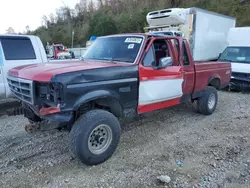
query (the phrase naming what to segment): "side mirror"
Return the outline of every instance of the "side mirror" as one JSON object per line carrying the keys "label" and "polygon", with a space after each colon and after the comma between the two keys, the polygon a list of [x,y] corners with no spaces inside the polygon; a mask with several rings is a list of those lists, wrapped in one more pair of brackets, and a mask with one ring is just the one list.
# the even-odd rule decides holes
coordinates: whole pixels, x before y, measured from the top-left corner
{"label": "side mirror", "polygon": [[156,69],[162,69],[167,67],[172,66],[173,62],[171,57],[164,57],[159,60],[159,65],[157,66],[154,61],[152,64],[153,68]]}
{"label": "side mirror", "polygon": [[165,68],[171,66],[172,66],[173,62],[171,57],[163,57],[165,58],[161,58],[159,62],[159,67],[158,65],[159,69]]}
{"label": "side mirror", "polygon": [[222,54],[223,53],[219,53],[218,59],[220,59],[220,58]]}

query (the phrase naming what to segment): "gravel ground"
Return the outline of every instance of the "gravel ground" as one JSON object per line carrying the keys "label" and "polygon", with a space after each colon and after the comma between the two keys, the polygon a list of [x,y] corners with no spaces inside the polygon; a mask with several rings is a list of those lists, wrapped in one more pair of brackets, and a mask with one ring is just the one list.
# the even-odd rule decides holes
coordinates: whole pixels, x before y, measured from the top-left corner
{"label": "gravel ground", "polygon": [[[250,99],[249,94],[219,92],[219,103],[214,114],[210,116],[204,116],[192,112],[190,105],[181,105],[170,109],[166,109],[145,115],[135,120],[122,120],[122,132],[121,141],[114,155],[107,161],[101,165],[89,167],[83,165],[78,161],[70,157],[68,149],[68,133],[64,131],[37,132],[30,134],[25,132],[23,126],[29,122],[21,116],[12,117],[0,116],[0,187],[16,187],[20,188],[39,187],[116,187],[122,188],[135,187],[172,187],[187,188],[191,187],[233,188],[250,187],[250,149],[249,145],[250,125]],[[158,175],[168,175],[172,180],[167,184],[162,183],[157,180]],[[184,165],[183,167],[176,165],[176,160],[180,160]]]}

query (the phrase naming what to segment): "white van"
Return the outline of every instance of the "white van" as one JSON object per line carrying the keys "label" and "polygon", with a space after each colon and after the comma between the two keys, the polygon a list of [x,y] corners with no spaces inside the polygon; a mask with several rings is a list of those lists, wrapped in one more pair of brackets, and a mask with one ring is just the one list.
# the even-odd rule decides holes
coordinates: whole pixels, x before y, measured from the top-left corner
{"label": "white van", "polygon": [[230,83],[230,87],[231,89],[242,90],[250,89],[250,36],[250,27],[237,27],[235,28],[231,28],[228,34],[228,46],[220,56],[218,61],[227,61],[231,62],[232,68],[232,74]]}
{"label": "white van", "polygon": [[48,60],[42,43],[39,37],[35,36],[25,35],[0,35],[0,99],[2,99],[10,97],[11,95],[7,82],[7,78],[6,77],[8,70],[14,67],[20,66],[23,65],[40,63],[44,63],[48,62]]}

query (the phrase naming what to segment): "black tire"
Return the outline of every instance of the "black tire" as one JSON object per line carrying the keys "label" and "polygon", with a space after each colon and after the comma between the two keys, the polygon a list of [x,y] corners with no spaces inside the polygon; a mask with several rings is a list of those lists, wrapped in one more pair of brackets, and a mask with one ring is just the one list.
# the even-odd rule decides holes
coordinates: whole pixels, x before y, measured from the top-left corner
{"label": "black tire", "polygon": [[[201,97],[199,98],[198,99],[198,112],[205,115],[211,115],[215,110],[217,105],[218,99],[218,95],[217,91],[214,87],[208,86]],[[214,97],[214,103],[212,103],[213,105],[209,102],[212,96]]]}
{"label": "black tire", "polygon": [[[102,110],[93,110],[84,114],[76,121],[71,130],[69,137],[69,145],[71,153],[79,159],[83,163],[87,165],[96,165],[101,163],[105,161],[110,158],[116,149],[120,139],[121,130],[119,121],[114,115],[106,111]],[[94,129],[104,124],[109,129],[112,136],[110,143],[107,147],[102,153],[95,154],[90,150],[95,146],[89,146],[89,142],[91,143],[89,139],[92,139],[92,135],[94,142],[99,142],[100,137],[96,139],[96,135],[93,134]],[[101,133],[99,129],[97,134]]]}
{"label": "black tire", "polygon": [[194,100],[193,102],[192,100],[192,110],[197,113],[199,113],[198,100]]}

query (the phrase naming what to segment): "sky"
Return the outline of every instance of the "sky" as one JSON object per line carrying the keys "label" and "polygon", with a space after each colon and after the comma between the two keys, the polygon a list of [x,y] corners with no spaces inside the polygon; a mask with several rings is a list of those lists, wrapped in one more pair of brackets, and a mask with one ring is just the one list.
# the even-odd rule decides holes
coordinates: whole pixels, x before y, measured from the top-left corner
{"label": "sky", "polygon": [[80,0],[0,0],[0,34],[4,34],[9,27],[12,27],[15,31],[16,33],[25,31],[27,29],[25,29],[27,25],[29,26],[30,30],[34,30],[41,25],[43,16],[46,15],[48,16],[51,13],[55,13],[56,9],[64,6],[64,4],[65,4],[71,8],[74,8],[76,4],[80,2]]}

